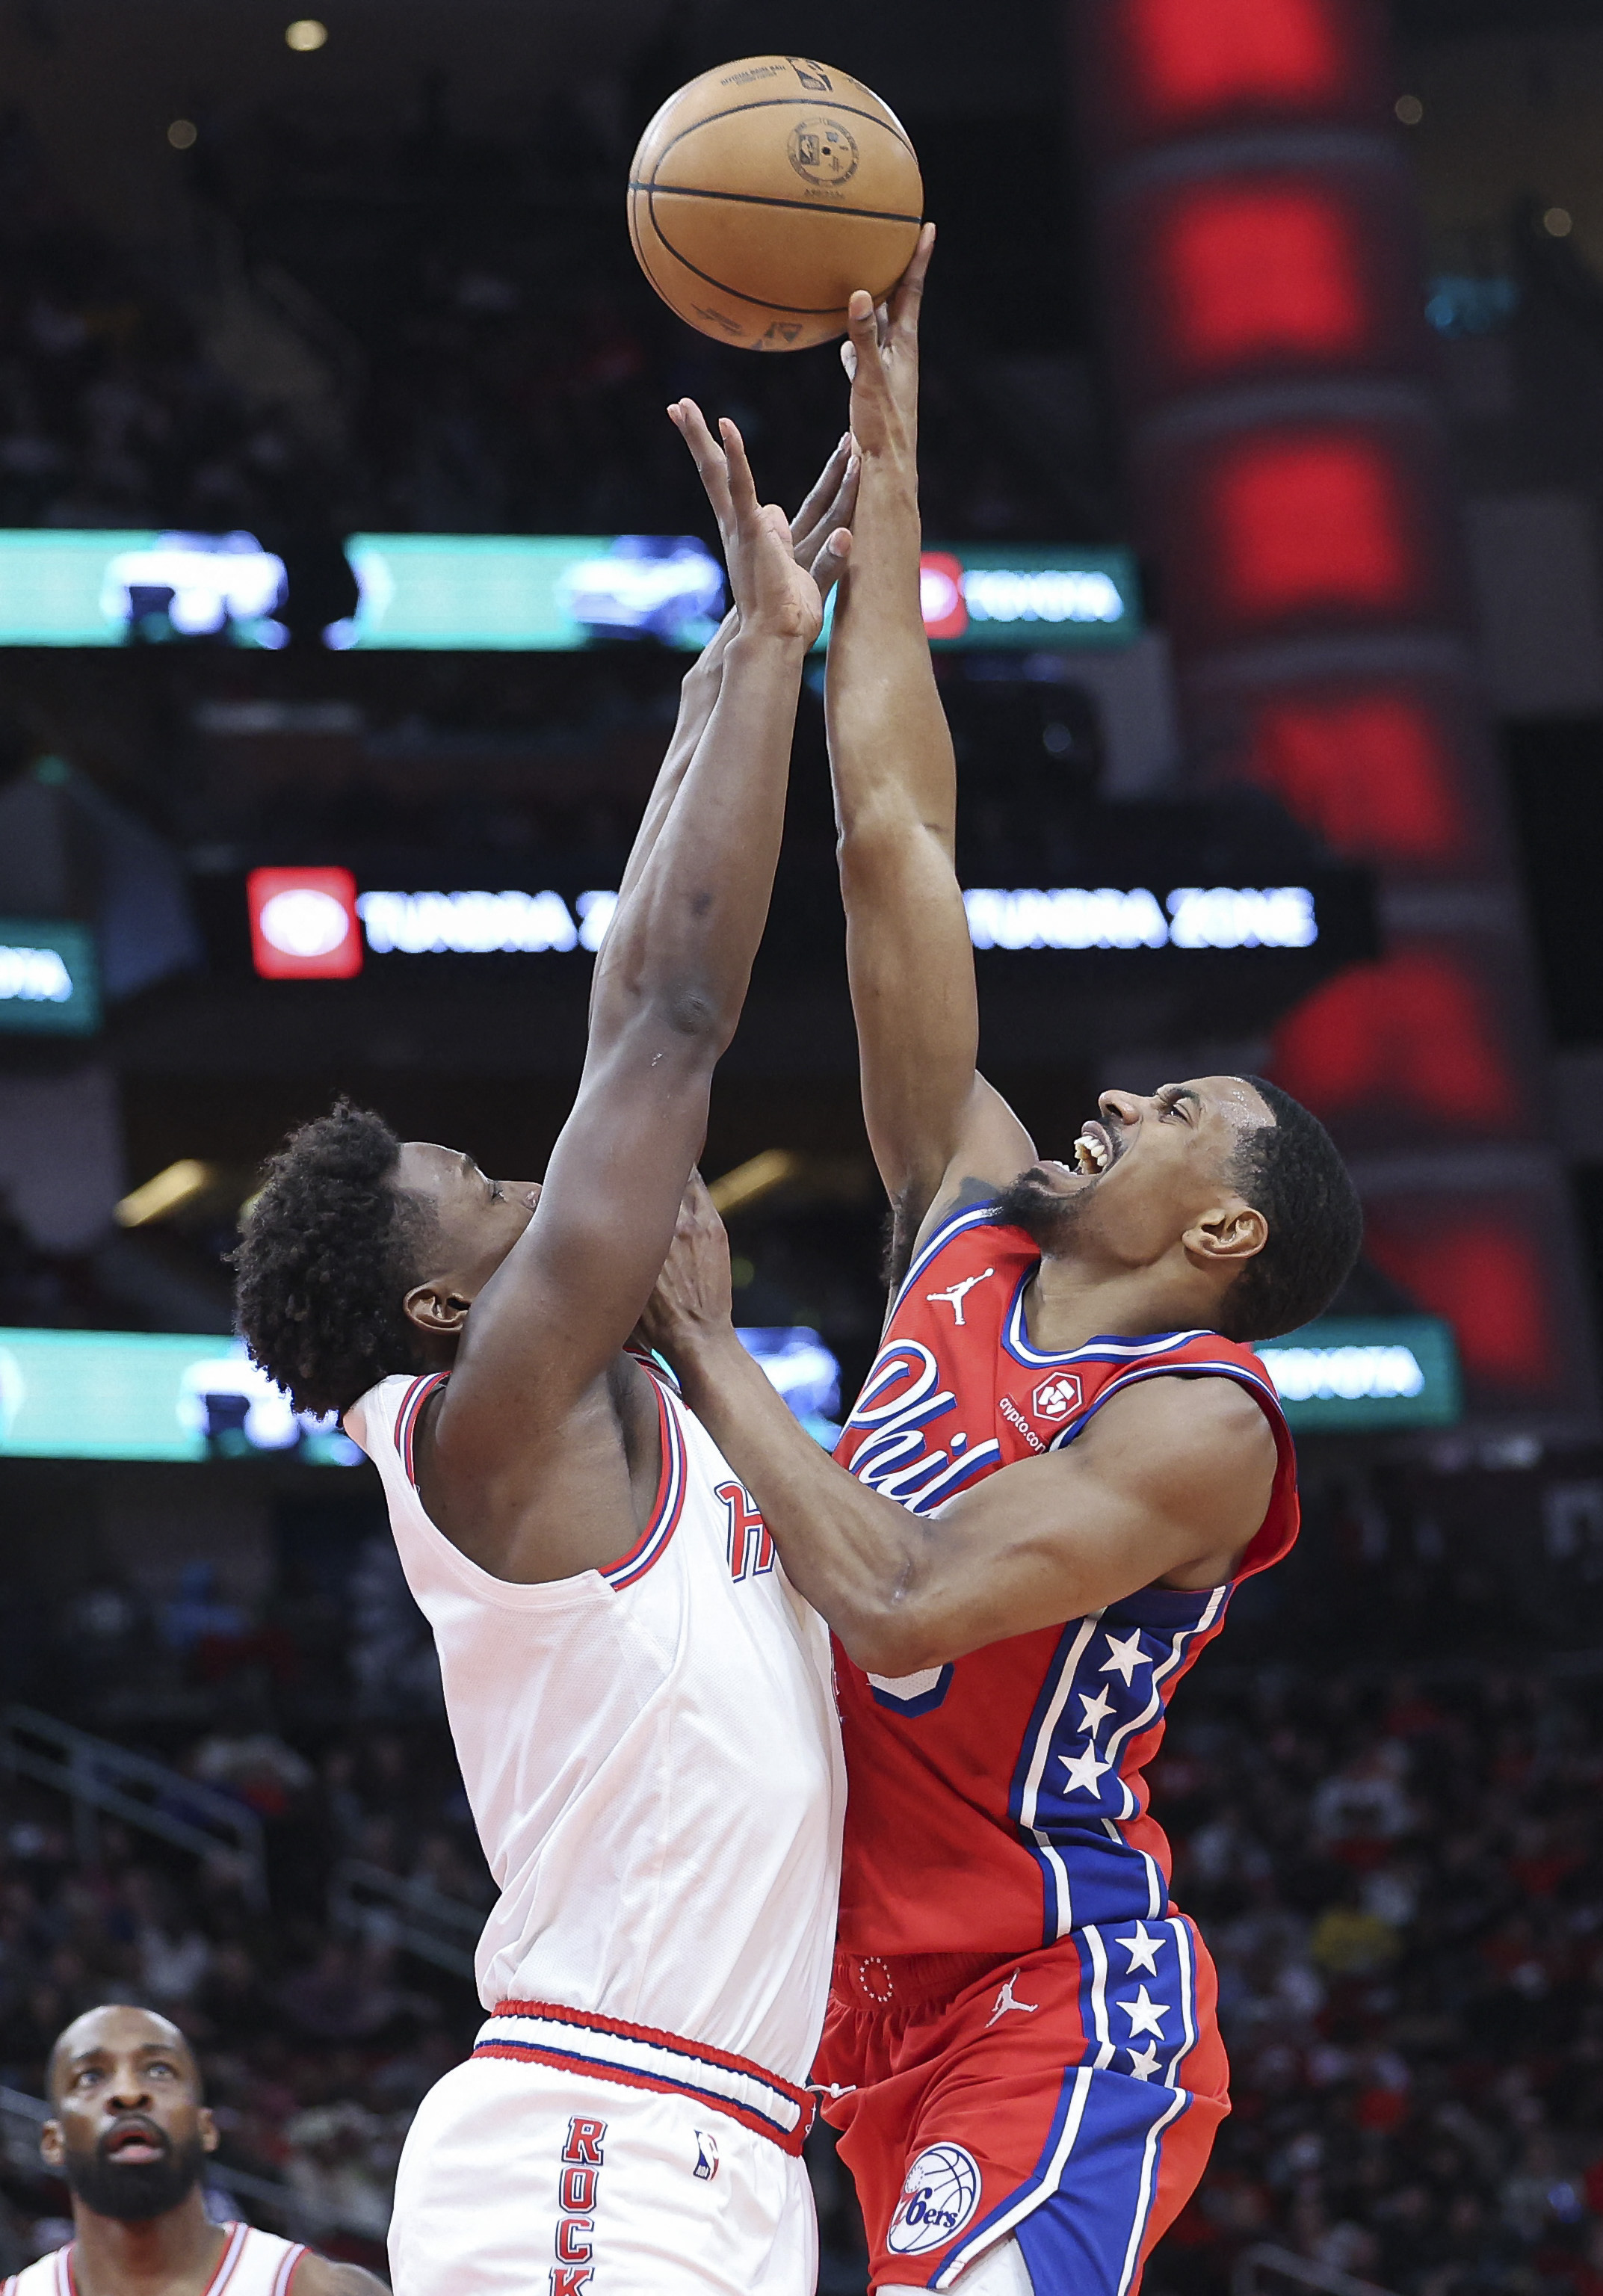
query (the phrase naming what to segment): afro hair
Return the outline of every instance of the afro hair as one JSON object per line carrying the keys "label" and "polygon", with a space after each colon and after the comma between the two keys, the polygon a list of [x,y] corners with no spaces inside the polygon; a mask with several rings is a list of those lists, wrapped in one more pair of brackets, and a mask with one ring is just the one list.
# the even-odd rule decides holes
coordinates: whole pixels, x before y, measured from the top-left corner
{"label": "afro hair", "polygon": [[303,1412],[343,1412],[382,1376],[421,1368],[416,1336],[404,1311],[404,1297],[418,1277],[420,1250],[433,1224],[426,1201],[396,1184],[401,1142],[382,1118],[341,1099],[329,1113],[300,1127],[270,1163],[233,1257],[237,1321],[253,1358]]}

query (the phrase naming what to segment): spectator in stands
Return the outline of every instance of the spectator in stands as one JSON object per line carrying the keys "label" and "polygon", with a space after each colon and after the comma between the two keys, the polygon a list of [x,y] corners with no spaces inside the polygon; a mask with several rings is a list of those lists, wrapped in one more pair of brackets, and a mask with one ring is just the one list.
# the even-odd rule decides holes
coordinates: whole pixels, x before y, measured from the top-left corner
{"label": "spectator in stands", "polygon": [[74,2239],[64,2253],[43,2258],[6,2284],[6,2296],[43,2296],[66,2284],[83,2296],[119,2296],[133,2284],[159,2296],[238,2276],[241,2287],[283,2287],[293,2271],[298,2296],[376,2296],[383,2284],[364,2270],[311,2255],[292,2242],[240,2225],[216,2226],[207,2216],[201,2187],[202,2166],[218,2141],[212,2115],[201,2102],[200,2075],[186,2040],[170,2021],[147,2010],[108,2004],[84,2013],[57,2038],[48,2073],[52,2117],[45,2123],[40,2151],[47,2166],[64,2178],[71,2193]]}

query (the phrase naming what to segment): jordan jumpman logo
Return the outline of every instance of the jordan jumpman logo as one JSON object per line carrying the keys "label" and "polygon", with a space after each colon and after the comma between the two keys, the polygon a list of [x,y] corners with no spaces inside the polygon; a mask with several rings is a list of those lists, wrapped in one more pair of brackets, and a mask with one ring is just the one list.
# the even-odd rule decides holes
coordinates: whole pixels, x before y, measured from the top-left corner
{"label": "jordan jumpman logo", "polygon": [[926,1295],[927,1301],[932,1304],[945,1302],[953,1308],[956,1327],[965,1327],[964,1301],[969,1292],[994,1275],[994,1268],[987,1268],[983,1274],[960,1280],[947,1290]]}
{"label": "jordan jumpman logo", "polygon": [[1015,1997],[1014,1988],[1020,1973],[1017,1969],[1006,1981],[998,1995],[995,2005],[987,2024],[987,2029],[1010,2010],[1025,2013],[1035,2013],[1041,2005],[1023,2003]]}

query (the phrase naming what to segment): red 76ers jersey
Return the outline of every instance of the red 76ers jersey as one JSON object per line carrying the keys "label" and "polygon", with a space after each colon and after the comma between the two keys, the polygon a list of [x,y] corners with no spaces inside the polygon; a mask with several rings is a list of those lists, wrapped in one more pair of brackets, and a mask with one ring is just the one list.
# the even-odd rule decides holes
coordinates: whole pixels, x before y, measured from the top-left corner
{"label": "red 76ers jersey", "polygon": [[[1171,1863],[1166,1838],[1149,1812],[1144,1769],[1158,1748],[1174,1686],[1222,1626],[1233,1583],[1201,1592],[1150,1587],[1095,1614],[998,1643],[944,1667],[895,1681],[868,1676],[835,1651],[848,1779],[839,1944],[860,1956],[940,1952],[1023,1954],[1085,1924],[1166,1915]],[[1231,1377],[1256,1398],[1274,1433],[1280,1458],[1268,1512],[1239,1568],[1242,1578],[1274,1563],[1294,1543],[1298,1521],[1293,1447],[1268,1375],[1251,1349],[1205,1331],[1096,1339],[1065,1355],[1045,1355],[1029,1343],[1024,1296],[1041,1254],[1021,1229],[997,1224],[994,1204],[953,1212],[913,1261],[835,1457],[861,1480],[917,1513],[928,1514],[998,1468],[1073,1442],[1108,1397],[1148,1378],[1185,1371]]]}

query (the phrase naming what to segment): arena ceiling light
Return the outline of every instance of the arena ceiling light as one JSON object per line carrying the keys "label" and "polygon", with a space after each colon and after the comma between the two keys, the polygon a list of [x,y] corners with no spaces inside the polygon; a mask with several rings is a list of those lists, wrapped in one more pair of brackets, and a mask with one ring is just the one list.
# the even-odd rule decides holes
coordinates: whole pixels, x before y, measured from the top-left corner
{"label": "arena ceiling light", "polygon": [[114,1209],[114,1218],[120,1226],[130,1229],[146,1226],[167,1217],[209,1189],[219,1177],[217,1166],[193,1158],[177,1160],[120,1200]]}

